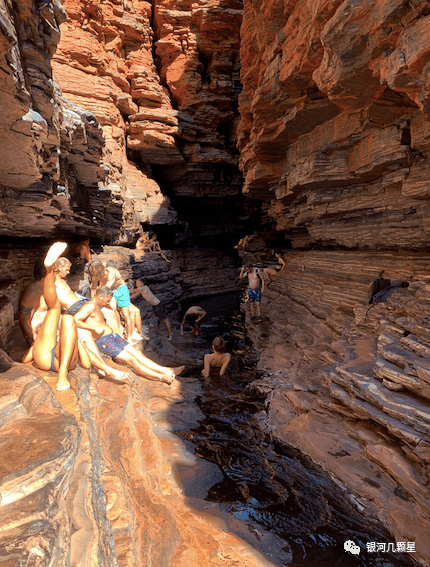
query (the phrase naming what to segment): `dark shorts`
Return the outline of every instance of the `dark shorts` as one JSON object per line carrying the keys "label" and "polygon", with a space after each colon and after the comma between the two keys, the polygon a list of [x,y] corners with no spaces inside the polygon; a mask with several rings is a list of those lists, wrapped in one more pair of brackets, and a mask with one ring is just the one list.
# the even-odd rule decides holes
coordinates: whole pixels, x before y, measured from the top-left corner
{"label": "dark shorts", "polygon": [[18,312],[23,315],[31,315],[33,309],[29,307],[26,307],[20,304],[18,308]]}
{"label": "dark shorts", "polygon": [[167,318],[168,313],[167,308],[165,303],[161,301],[160,303],[154,306],[153,307],[154,314],[161,320]]}
{"label": "dark shorts", "polygon": [[105,335],[97,339],[95,342],[101,352],[106,355],[110,356],[113,358],[117,357],[125,348],[129,343],[119,335],[115,333]]}
{"label": "dark shorts", "polygon": [[66,312],[67,313],[65,314],[74,315],[83,307],[83,305],[87,303],[89,301],[86,299],[82,299],[84,300],[79,300],[70,306]]}
{"label": "dark shorts", "polygon": [[248,299],[249,303],[257,302],[261,302],[261,288],[254,289],[248,288]]}

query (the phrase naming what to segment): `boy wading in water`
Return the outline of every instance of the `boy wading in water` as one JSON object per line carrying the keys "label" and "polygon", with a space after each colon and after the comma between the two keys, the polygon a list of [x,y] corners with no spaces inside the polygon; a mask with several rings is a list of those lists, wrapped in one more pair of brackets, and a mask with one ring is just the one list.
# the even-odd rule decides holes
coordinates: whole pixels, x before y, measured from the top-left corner
{"label": "boy wading in water", "polygon": [[248,275],[248,289],[247,291],[248,301],[250,305],[251,315],[250,320],[254,322],[256,314],[258,320],[262,322],[261,311],[261,296],[264,291],[264,287],[265,283],[263,278],[260,274],[259,268],[256,268],[251,265],[247,265],[246,267],[242,267],[239,276],[240,280]]}
{"label": "boy wading in water", "polygon": [[[46,275],[43,281],[43,294],[47,308],[46,315],[39,327],[33,345],[21,360],[25,363],[34,360],[35,366],[41,370],[58,372],[57,391],[65,390],[71,387],[68,378],[68,371],[76,368],[79,353],[80,363],[84,368],[88,369],[92,366],[89,357],[85,349],[78,340],[76,325],[72,315],[61,316],[62,307],[57,297],[53,267],[55,262],[66,249],[67,243],[57,242],[51,246],[46,255],[44,262],[46,270]],[[58,327],[61,317],[61,324],[59,334]]]}
{"label": "boy wading in water", "polygon": [[83,305],[79,312],[75,316],[75,320],[78,327],[89,330],[92,334],[96,344],[100,351],[106,355],[111,356],[115,361],[129,366],[139,375],[147,378],[154,379],[171,384],[177,375],[178,375],[184,370],[184,366],[173,368],[161,366],[147,358],[141,351],[135,348],[119,335],[113,332],[107,323],[101,310],[104,307],[108,305],[112,298],[112,290],[106,286],[102,286],[96,290],[92,299]]}
{"label": "boy wading in water", "polygon": [[204,357],[204,367],[201,373],[205,378],[209,377],[212,368],[220,368],[219,373],[220,376],[225,375],[224,374],[231,359],[231,354],[225,352],[226,345],[224,339],[221,337],[216,337],[212,343],[213,353],[206,354]]}
{"label": "boy wading in water", "polygon": [[200,329],[201,321],[206,315],[206,311],[199,306],[191,306],[186,312],[182,320],[180,327],[181,336],[183,336],[183,328],[186,323],[192,327],[191,334],[198,335]]}

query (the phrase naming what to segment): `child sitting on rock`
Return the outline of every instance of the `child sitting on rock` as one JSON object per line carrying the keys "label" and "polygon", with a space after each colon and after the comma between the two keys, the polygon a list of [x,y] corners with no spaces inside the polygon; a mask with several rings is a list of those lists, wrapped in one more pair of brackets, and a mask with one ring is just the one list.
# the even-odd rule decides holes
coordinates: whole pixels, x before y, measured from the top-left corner
{"label": "child sitting on rock", "polygon": [[231,354],[225,352],[226,346],[224,339],[221,337],[216,337],[212,343],[213,353],[209,353],[204,356],[204,368],[201,373],[205,378],[209,377],[211,368],[220,368],[219,375],[222,376],[226,371],[227,367],[230,362],[231,358]]}

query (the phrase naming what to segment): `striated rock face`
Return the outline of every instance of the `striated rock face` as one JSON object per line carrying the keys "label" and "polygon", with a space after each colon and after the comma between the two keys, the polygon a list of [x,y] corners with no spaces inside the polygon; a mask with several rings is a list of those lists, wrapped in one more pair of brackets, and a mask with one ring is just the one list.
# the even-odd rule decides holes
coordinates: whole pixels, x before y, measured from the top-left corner
{"label": "striated rock face", "polygon": [[[428,111],[429,11],[427,2],[381,1],[294,2],[287,0],[264,2],[245,1],[241,37],[241,76],[244,88],[239,101],[241,120],[237,131],[246,195],[263,200],[263,226],[239,251],[244,260],[273,264],[270,248],[284,252],[287,265],[264,294],[262,308],[265,320],[260,326],[247,325],[251,340],[261,354],[259,367],[270,374],[261,381],[261,389],[273,396],[264,423],[276,436],[296,446],[338,478],[357,498],[358,505],[382,518],[398,541],[416,541],[417,559],[429,564],[428,452],[430,443],[428,398],[429,320],[428,194],[430,117]],[[383,273],[382,277],[409,282],[409,287],[397,289],[385,302],[370,307],[366,288]]]}
{"label": "striated rock face", "polygon": [[238,132],[241,164],[245,177],[245,191],[250,195],[271,200],[266,209],[268,220],[287,233],[296,248],[315,244],[356,248],[384,249],[399,246],[416,249],[427,247],[427,223],[428,203],[426,185],[428,173],[428,94],[425,80],[429,50],[428,39],[428,6],[426,2],[385,1],[296,3],[282,0],[267,2],[245,2],[241,51],[243,92],[240,98],[241,121]]}
{"label": "striated rock face", "polygon": [[261,533],[252,533],[243,522],[227,514],[221,507],[204,500],[211,485],[223,479],[219,469],[196,456],[193,447],[172,434],[178,428],[196,426],[201,414],[195,409],[190,411],[192,399],[201,393],[200,382],[194,378],[185,378],[171,386],[142,379],[136,380],[132,386],[101,380],[97,375],[78,370],[72,374],[72,390],[53,394],[57,377],[53,372],[44,373],[44,380],[32,369],[13,361],[0,350],[0,369],[2,373],[0,400],[0,442],[8,458],[3,458],[0,467],[0,506],[1,512],[0,565],[93,565],[141,567],[145,565],[172,566],[197,565],[207,567],[234,563],[241,567],[274,567],[273,563],[261,553]]}
{"label": "striated rock face", "polygon": [[[262,425],[278,438],[298,448],[340,480],[356,501],[359,508],[371,516],[378,517],[389,527],[395,541],[413,541],[416,545],[416,558],[428,564],[430,553],[427,535],[430,521],[428,456],[430,448],[429,373],[429,287],[428,256],[417,253],[378,253],[330,251],[309,251],[286,254],[287,266],[276,277],[264,294],[262,303],[263,323],[246,325],[254,347],[260,352],[259,367],[265,375],[255,386],[269,396],[270,403],[265,415],[260,416]],[[397,287],[385,301],[372,305],[368,303],[367,293],[370,282],[378,277],[384,269],[384,278],[409,283],[408,287]]]}
{"label": "striated rock face", "polygon": [[[93,223],[92,207],[84,193],[97,187],[106,174],[106,166],[101,163],[102,149],[105,143],[102,131],[94,115],[64,100],[52,76],[51,59],[60,38],[59,26],[67,17],[60,2],[44,2],[34,6],[32,2],[24,2],[4,3],[0,9],[1,26],[0,33],[2,65],[0,73],[2,117],[0,122],[2,161],[0,168],[0,202],[1,234],[16,237],[45,236],[55,231],[87,233]],[[114,226],[106,232],[115,233]]]}
{"label": "striated rock face", "polygon": [[[142,223],[159,225],[177,223],[177,215],[170,205],[168,196],[231,198],[234,208],[241,206],[237,202],[241,187],[235,132],[237,112],[237,97],[240,90],[239,65],[239,31],[241,19],[241,4],[234,2],[182,2],[177,6],[169,1],[157,3],[154,7],[149,2],[137,1],[124,3],[108,2],[97,5],[68,0],[64,4],[69,18],[62,28],[62,36],[53,64],[53,69],[65,96],[75,104],[94,113],[102,126],[106,142],[103,159],[109,168],[108,177],[98,186],[124,202],[122,222],[122,242],[131,241]],[[230,230],[237,229],[232,222]]]}
{"label": "striated rock face", "polygon": [[[246,318],[248,336],[260,356],[261,381],[253,385],[268,394],[269,404],[260,424],[274,436],[297,447],[336,479],[360,510],[383,521],[398,542],[415,542],[417,560],[429,565],[430,344],[429,325],[428,187],[430,122],[428,104],[429,8],[423,0],[244,1],[239,55],[240,2],[67,2],[68,21],[56,4],[32,6],[21,2],[1,5],[1,101],[5,108],[1,123],[5,160],[0,170],[1,233],[8,236],[52,236],[54,231],[87,233],[104,243],[131,243],[142,224],[164,226],[177,244],[212,243],[213,249],[168,251],[170,265],[151,255],[141,262],[134,251],[105,246],[102,257],[113,258],[128,279],[143,277],[177,317],[182,303],[240,288],[233,259],[212,250],[231,243],[231,234],[255,233],[238,249],[243,259],[266,265],[273,261],[272,250],[283,251],[287,264],[263,294],[263,323],[254,326]],[[2,498],[28,487],[22,502],[33,525],[29,526],[9,508],[1,547],[5,564],[40,547],[60,565],[66,547],[74,565],[100,561],[107,565],[270,565],[257,551],[258,543],[236,538],[231,519],[182,493],[180,469],[196,465],[201,499],[218,474],[195,460],[168,432],[181,422],[183,397],[199,394],[198,384],[184,381],[181,392],[156,384],[131,390],[81,375],[73,385],[79,401],[61,401],[69,416],[58,407],[41,379],[20,373],[6,359],[5,374],[16,381],[2,381],[4,442],[15,436],[19,448],[21,431],[31,432],[29,439],[42,438],[32,426],[42,415],[49,433],[47,446],[32,443],[28,467],[2,468]],[[34,254],[17,247],[1,251],[0,341],[5,345],[20,291],[29,276]],[[368,305],[367,287],[380,275],[409,283],[375,306]],[[59,474],[36,494],[29,473],[44,467]],[[154,341],[151,353],[175,361],[192,355]],[[65,100],[52,82],[50,64],[62,20],[62,38],[52,65]],[[23,402],[29,390],[44,393],[45,405]],[[236,137],[239,65],[243,89],[239,102],[240,122]],[[243,203],[237,141],[248,202]],[[151,332],[157,323],[151,309],[145,306]],[[256,224],[254,201],[261,201],[261,223]],[[33,526],[47,539],[31,540]]]}

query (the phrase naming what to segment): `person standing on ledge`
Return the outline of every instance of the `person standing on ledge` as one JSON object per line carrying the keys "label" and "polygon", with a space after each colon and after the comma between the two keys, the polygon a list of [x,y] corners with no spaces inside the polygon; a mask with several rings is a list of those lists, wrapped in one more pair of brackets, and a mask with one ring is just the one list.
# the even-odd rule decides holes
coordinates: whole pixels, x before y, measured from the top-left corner
{"label": "person standing on ledge", "polygon": [[225,352],[226,346],[224,339],[221,337],[216,337],[212,343],[213,353],[209,353],[204,356],[204,367],[201,372],[204,377],[208,378],[210,374],[211,368],[220,368],[219,373],[220,376],[225,375],[224,374],[231,359],[231,354]]}
{"label": "person standing on ledge", "polygon": [[197,306],[191,306],[186,312],[181,323],[180,328],[181,336],[184,336],[183,329],[184,323],[188,323],[192,328],[191,333],[199,336],[199,332],[201,321],[206,314],[206,312],[201,307]]}
{"label": "person standing on ledge", "polygon": [[83,271],[85,264],[91,261],[91,254],[89,244],[89,238],[85,238],[87,239],[69,245],[69,253],[72,265],[71,270],[72,273],[80,273]]}
{"label": "person standing on ledge", "polygon": [[240,279],[248,276],[248,286],[247,295],[250,306],[251,314],[250,320],[254,322],[256,314],[258,320],[262,322],[261,311],[261,296],[264,291],[265,283],[259,268],[256,268],[249,264],[246,267],[242,266],[239,276]]}

